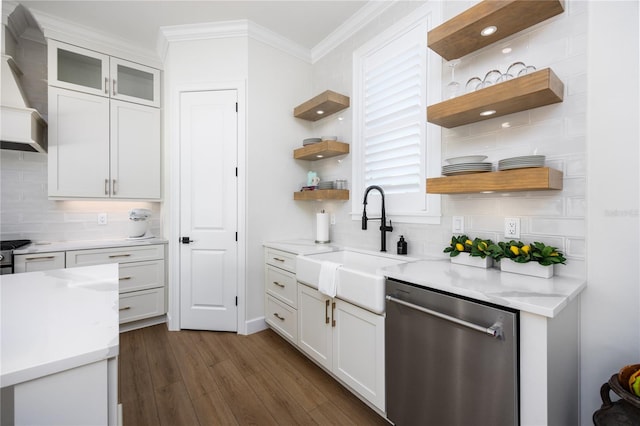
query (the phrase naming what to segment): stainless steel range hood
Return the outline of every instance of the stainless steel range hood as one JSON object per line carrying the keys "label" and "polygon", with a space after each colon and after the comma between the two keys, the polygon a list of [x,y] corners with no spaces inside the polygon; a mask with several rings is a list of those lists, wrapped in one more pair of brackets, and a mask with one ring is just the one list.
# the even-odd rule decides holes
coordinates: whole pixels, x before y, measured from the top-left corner
{"label": "stainless steel range hood", "polygon": [[30,108],[20,82],[22,73],[16,63],[10,56],[2,54],[1,75],[0,109],[0,148],[14,150],[47,153],[47,123],[36,109]]}

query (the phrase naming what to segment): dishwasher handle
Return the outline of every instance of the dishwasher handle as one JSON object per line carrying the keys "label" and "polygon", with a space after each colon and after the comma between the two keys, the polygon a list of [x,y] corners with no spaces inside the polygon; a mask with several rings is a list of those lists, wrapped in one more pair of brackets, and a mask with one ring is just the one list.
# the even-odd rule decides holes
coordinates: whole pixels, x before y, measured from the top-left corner
{"label": "dishwasher handle", "polygon": [[497,339],[501,339],[503,336],[502,325],[500,321],[498,321],[488,328],[450,316],[439,312],[428,309],[424,307],[407,302],[389,295],[387,295],[386,300],[390,301],[427,314],[452,322],[477,331],[481,332]]}

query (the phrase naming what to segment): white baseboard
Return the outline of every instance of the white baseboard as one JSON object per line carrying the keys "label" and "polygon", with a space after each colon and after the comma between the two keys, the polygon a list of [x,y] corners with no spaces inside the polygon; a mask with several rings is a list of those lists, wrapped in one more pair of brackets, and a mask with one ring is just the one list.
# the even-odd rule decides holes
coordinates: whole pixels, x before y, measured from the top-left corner
{"label": "white baseboard", "polygon": [[267,329],[268,327],[265,321],[264,317],[261,317],[246,321],[245,326],[248,335]]}
{"label": "white baseboard", "polygon": [[120,324],[120,333],[151,326],[163,323],[167,321],[166,314],[161,316],[155,317],[141,320],[128,323]]}

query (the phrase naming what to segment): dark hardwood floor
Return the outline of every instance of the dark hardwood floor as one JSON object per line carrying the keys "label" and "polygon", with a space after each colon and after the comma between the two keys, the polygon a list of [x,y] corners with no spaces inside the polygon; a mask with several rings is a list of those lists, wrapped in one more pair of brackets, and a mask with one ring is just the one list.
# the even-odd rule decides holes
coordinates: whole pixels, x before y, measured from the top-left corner
{"label": "dark hardwood floor", "polygon": [[267,330],[247,336],[241,336],[231,333],[191,331],[170,332],[163,324],[120,334],[119,377],[119,399],[123,407],[124,426],[163,425],[171,426],[228,425],[388,425],[386,421],[273,331]]}

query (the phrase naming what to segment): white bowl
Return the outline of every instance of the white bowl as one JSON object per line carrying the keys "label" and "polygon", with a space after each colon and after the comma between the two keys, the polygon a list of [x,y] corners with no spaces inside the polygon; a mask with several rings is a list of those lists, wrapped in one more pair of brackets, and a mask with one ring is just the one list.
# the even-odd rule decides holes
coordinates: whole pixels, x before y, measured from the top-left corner
{"label": "white bowl", "polygon": [[481,162],[487,158],[487,156],[483,155],[473,155],[471,156],[466,156],[456,157],[445,159],[446,162],[452,165],[454,164],[469,163],[477,163]]}

